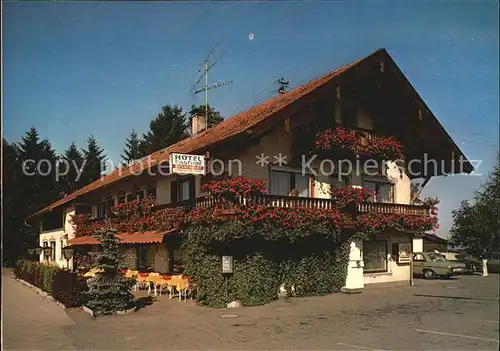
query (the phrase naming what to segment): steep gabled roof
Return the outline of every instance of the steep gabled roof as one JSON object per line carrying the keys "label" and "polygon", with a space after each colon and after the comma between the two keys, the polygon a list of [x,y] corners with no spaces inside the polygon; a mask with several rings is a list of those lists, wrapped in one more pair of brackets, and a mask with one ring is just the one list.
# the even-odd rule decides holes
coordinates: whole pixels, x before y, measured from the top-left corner
{"label": "steep gabled roof", "polygon": [[[355,61],[321,77],[313,80],[286,93],[278,96],[242,112],[205,131],[185,139],[177,143],[148,155],[139,161],[127,167],[115,170],[90,184],[85,186],[31,215],[30,218],[40,215],[72,201],[83,195],[87,194],[133,176],[148,167],[152,167],[168,160],[171,153],[193,153],[215,144],[236,136],[250,129],[256,125],[271,117],[291,104],[306,96],[315,90],[361,65],[368,65],[379,60],[387,60],[397,67],[392,59],[385,49],[379,49],[366,57]],[[404,83],[417,102],[422,105],[430,112],[423,101],[401,72]],[[436,120],[438,126],[455,149],[459,149],[431,112],[432,117]]]}

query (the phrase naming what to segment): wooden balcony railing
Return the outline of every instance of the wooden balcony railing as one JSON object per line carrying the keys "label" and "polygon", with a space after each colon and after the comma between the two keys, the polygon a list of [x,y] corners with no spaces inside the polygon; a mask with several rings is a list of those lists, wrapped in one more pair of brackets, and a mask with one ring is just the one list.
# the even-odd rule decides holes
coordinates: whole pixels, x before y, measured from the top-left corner
{"label": "wooden balcony railing", "polygon": [[398,214],[402,214],[422,216],[429,216],[429,208],[425,206],[419,205],[396,204],[394,203],[386,203],[369,202],[357,205],[357,211],[361,213],[375,213]]}
{"label": "wooden balcony railing", "polygon": [[[324,209],[330,209],[335,208],[335,201],[331,199],[286,196],[270,195],[258,196],[249,199],[239,199],[238,201],[244,205],[258,205],[282,208],[301,208]],[[370,202],[359,204],[356,208],[358,213],[375,213],[402,214],[422,216],[429,216],[429,211],[428,207],[420,205],[412,205],[388,203],[382,203]],[[213,206],[220,201],[216,198],[208,196],[191,200],[163,205],[156,207],[155,209],[178,207],[182,207],[187,210],[194,208],[208,208]]]}

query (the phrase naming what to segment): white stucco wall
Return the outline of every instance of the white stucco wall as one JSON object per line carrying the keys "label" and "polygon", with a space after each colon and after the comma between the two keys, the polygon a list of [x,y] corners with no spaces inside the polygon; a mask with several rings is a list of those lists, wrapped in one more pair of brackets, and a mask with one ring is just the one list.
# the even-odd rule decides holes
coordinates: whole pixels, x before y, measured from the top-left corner
{"label": "white stucco wall", "polygon": [[[60,268],[68,268],[68,264],[66,260],[63,256],[61,251],[62,247],[65,247],[67,242],[66,237],[66,233],[61,229],[56,229],[58,230],[45,231],[40,234],[39,238],[40,242],[41,247],[45,241],[49,247],[51,242],[55,242],[56,247],[55,252],[55,260],[49,259],[49,263],[53,264],[57,264]],[[40,256],[40,262],[45,262],[44,255],[43,252]],[[72,269],[72,261],[70,260],[69,264],[69,268]]]}
{"label": "white stucco wall", "polygon": [[[56,264],[62,268],[68,268],[72,269],[72,260],[69,261],[69,268],[67,260],[64,257],[62,253],[62,248],[67,245],[67,240],[74,237],[74,230],[71,221],[72,216],[75,214],[75,210],[73,206],[66,206],[63,211],[63,227],[59,229],[44,231],[41,232],[39,236],[39,245],[43,247],[43,242],[47,242],[49,247],[51,242],[55,242],[56,246],[55,255],[55,260],[49,259],[49,263]],[[45,261],[43,253],[40,256],[40,263]]]}

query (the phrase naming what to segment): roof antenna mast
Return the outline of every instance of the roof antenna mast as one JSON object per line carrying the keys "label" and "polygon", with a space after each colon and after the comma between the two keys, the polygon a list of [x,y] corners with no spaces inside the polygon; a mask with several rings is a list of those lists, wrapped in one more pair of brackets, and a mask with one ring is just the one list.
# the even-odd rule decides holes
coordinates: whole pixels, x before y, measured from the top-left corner
{"label": "roof antenna mast", "polygon": [[[205,128],[208,129],[208,90],[214,89],[219,87],[228,85],[233,83],[233,81],[221,81],[208,85],[208,73],[215,65],[225,54],[224,52],[216,59],[212,62],[212,56],[218,46],[222,40],[222,36],[221,38],[214,46],[203,63],[201,67],[198,71],[198,76],[196,81],[192,89],[194,95],[205,91]],[[196,85],[204,78],[205,79],[205,83],[204,87],[200,89],[196,89]],[[203,75],[201,73],[203,69]]]}

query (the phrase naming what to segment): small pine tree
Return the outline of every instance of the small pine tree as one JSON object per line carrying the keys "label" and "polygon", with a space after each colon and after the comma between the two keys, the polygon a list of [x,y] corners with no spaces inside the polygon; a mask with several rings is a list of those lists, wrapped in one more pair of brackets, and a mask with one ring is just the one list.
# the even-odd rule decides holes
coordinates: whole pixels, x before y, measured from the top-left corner
{"label": "small pine tree", "polygon": [[100,241],[102,250],[94,254],[92,267],[97,269],[101,273],[98,273],[88,281],[89,290],[85,293],[88,307],[94,311],[97,315],[109,314],[113,314],[119,311],[123,311],[133,306],[135,300],[131,290],[135,283],[133,279],[127,278],[121,274],[120,269],[124,262],[124,258],[119,249],[119,240],[116,235],[116,230],[108,225],[95,234],[96,239]]}

